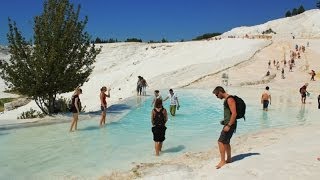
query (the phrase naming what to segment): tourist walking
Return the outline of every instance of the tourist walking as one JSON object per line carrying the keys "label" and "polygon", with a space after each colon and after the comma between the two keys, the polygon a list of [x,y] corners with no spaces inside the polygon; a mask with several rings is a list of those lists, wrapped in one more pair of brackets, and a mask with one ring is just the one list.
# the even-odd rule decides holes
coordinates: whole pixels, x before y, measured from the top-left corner
{"label": "tourist walking", "polygon": [[315,78],[316,74],[314,70],[311,70],[310,75],[311,75],[311,79],[309,80],[314,81],[315,81],[314,76]]}
{"label": "tourist walking", "polygon": [[[109,89],[105,86],[103,86],[100,90],[100,95],[101,111],[101,115],[100,126],[101,128],[104,124],[105,126],[106,120],[106,115],[107,107],[107,103],[106,99],[107,97],[110,98],[110,89],[111,91],[110,87]],[[105,93],[108,92],[107,94]]]}
{"label": "tourist walking", "polygon": [[70,111],[73,113],[73,117],[70,129],[70,132],[72,132],[74,126],[74,130],[77,130],[77,127],[78,117],[81,110],[81,102],[79,96],[81,93],[82,95],[82,89],[80,88],[76,88],[74,94],[72,96],[71,103],[71,107]]}
{"label": "tourist walking", "polygon": [[143,96],[146,96],[146,88],[148,85],[146,80],[142,77],[141,81],[142,93]]}
{"label": "tourist walking", "polygon": [[137,96],[141,96],[142,90],[142,77],[140,76],[138,76],[137,86],[136,91],[137,89]]}
{"label": "tourist walking", "polygon": [[159,97],[155,102],[155,108],[152,110],[151,115],[152,131],[153,135],[153,139],[155,143],[155,152],[156,156],[159,156],[159,154],[162,149],[163,142],[165,139],[166,126],[165,126],[168,119],[168,117],[167,112],[165,108],[163,108],[162,101]]}
{"label": "tourist walking", "polygon": [[151,106],[154,106],[155,105],[155,101],[158,99],[161,99],[162,101],[162,96],[160,95],[160,91],[159,90],[155,90],[154,92],[154,96]]}
{"label": "tourist walking", "polygon": [[263,104],[263,109],[264,111],[268,111],[268,107],[269,103],[271,106],[271,95],[269,91],[269,86],[268,86],[264,89],[266,90],[262,93],[261,100],[261,104]]}
{"label": "tourist walking", "polygon": [[[224,118],[223,123],[224,125],[219,138],[218,141],[219,150],[220,154],[220,161],[216,166],[217,169],[221,168],[221,167],[227,163],[231,163],[232,162],[231,155],[231,151],[230,140],[237,127],[237,123],[236,119],[237,115],[235,98],[226,93],[223,87],[219,86],[217,86],[213,91],[213,93],[216,97],[220,99],[224,99]],[[227,158],[225,158],[226,153],[227,154]]]}
{"label": "tourist walking", "polygon": [[301,97],[301,101],[304,105],[305,104],[307,93],[308,93],[307,90],[308,83],[304,83],[306,84],[302,86],[299,91],[300,91]]}
{"label": "tourist walking", "polygon": [[176,112],[176,108],[177,109],[179,110],[180,106],[178,99],[177,94],[174,93],[172,89],[170,89],[169,92],[168,96],[164,99],[162,100],[165,101],[169,98],[170,98],[170,112],[172,116],[175,116]]}
{"label": "tourist walking", "polygon": [[282,79],[285,79],[284,72],[285,72],[283,67],[281,73],[282,77],[281,75]]}

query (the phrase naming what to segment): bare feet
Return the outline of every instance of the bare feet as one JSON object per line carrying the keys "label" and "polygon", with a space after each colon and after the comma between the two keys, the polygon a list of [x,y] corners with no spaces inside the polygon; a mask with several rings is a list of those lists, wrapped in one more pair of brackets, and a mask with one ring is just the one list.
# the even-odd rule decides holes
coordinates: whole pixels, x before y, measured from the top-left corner
{"label": "bare feet", "polygon": [[232,163],[232,159],[230,159],[232,158],[228,159],[227,158],[226,163]]}
{"label": "bare feet", "polygon": [[220,161],[218,165],[216,165],[216,169],[220,169],[222,166],[226,164],[226,161]]}

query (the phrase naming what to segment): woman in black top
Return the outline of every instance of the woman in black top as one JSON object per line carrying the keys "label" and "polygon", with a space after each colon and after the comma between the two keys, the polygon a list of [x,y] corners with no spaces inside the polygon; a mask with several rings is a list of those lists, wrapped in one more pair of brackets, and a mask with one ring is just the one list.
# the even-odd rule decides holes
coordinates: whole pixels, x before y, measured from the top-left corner
{"label": "woman in black top", "polygon": [[79,95],[82,94],[82,89],[78,88],[77,88],[74,93],[72,97],[72,105],[71,110],[73,114],[73,117],[70,129],[70,131],[71,133],[74,126],[74,130],[77,130],[77,125],[79,112],[81,111],[81,104],[80,100]]}
{"label": "woman in black top", "polygon": [[165,135],[166,127],[165,125],[168,119],[167,112],[165,108],[163,108],[162,103],[162,99],[156,99],[155,103],[155,107],[152,111],[151,116],[152,127],[153,139],[155,143],[155,148],[156,156],[159,156],[159,152],[160,152],[162,148],[162,144],[165,139]]}

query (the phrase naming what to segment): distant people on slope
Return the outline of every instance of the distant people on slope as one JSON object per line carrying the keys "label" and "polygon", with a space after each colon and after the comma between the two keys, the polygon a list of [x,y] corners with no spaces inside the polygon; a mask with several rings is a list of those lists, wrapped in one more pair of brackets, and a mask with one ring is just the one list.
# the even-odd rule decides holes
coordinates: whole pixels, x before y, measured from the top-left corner
{"label": "distant people on slope", "polygon": [[309,80],[314,81],[315,81],[314,76],[315,78],[316,74],[314,70],[310,70],[312,71],[309,73],[311,75],[311,79]]}
{"label": "distant people on slope", "polygon": [[283,67],[281,73],[282,77],[281,75],[282,79],[285,79],[284,73],[284,69]]}
{"label": "distant people on slope", "polygon": [[270,71],[268,70],[266,74],[266,76],[269,76],[270,75]]}
{"label": "distant people on slope", "polygon": [[320,109],[320,95],[319,93],[318,100],[318,109]]}

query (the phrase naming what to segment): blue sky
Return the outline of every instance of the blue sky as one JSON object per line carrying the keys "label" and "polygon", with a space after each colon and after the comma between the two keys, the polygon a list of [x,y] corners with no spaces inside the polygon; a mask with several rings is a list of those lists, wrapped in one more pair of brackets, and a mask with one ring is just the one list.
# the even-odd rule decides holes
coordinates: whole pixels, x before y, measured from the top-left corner
{"label": "blue sky", "polygon": [[[144,41],[166,39],[172,41],[177,41],[182,39],[189,40],[205,33],[216,32],[224,32],[236,27],[245,25],[247,26],[260,24],[267,21],[283,17],[286,11],[298,7],[302,4],[306,10],[315,9],[316,0],[217,0],[70,0],[75,4],[81,4],[81,15],[86,15],[90,18],[87,26],[87,30],[92,37],[111,38],[115,38],[122,40],[133,37],[140,38]],[[17,22],[18,27],[23,34],[29,40],[33,34],[33,17],[42,13],[43,4],[44,0],[2,0],[0,8],[0,44],[6,44],[7,40],[6,35],[8,31],[8,17]]]}

